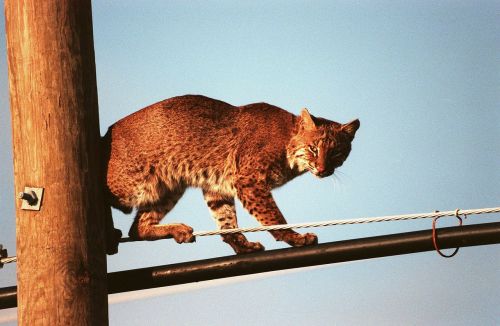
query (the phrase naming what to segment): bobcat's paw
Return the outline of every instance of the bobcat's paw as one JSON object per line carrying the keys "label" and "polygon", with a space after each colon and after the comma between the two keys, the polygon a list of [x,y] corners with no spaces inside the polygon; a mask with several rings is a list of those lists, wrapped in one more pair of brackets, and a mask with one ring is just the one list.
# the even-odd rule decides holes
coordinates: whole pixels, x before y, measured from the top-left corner
{"label": "bobcat's paw", "polygon": [[244,235],[240,234],[228,234],[223,236],[223,241],[227,243],[232,247],[236,254],[242,254],[265,250],[265,247],[259,242],[252,242],[248,241]]}
{"label": "bobcat's paw", "polygon": [[313,245],[318,243],[318,239],[316,235],[313,233],[309,233],[301,234],[297,233],[293,232],[295,233],[290,233],[286,234],[283,238],[283,241],[294,247],[300,247],[309,245]]}
{"label": "bobcat's paw", "polygon": [[193,228],[187,225],[183,224],[174,224],[176,225],[171,225],[171,235],[177,243],[191,243],[196,241],[196,239],[194,235],[193,234]]}

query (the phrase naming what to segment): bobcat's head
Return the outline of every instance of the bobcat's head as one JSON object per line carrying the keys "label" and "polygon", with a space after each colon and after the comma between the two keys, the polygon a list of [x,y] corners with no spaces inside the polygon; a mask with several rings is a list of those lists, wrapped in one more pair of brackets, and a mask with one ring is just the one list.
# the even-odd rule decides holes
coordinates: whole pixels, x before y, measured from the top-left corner
{"label": "bobcat's head", "polygon": [[354,120],[346,124],[342,124],[321,118],[317,118],[309,114],[308,109],[303,109],[297,123],[296,133],[292,138],[287,148],[287,158],[291,168],[295,168],[302,172],[307,170],[319,177],[326,177],[332,175],[336,168],[340,167],[346,159],[351,151],[351,143],[360,125],[359,119]]}

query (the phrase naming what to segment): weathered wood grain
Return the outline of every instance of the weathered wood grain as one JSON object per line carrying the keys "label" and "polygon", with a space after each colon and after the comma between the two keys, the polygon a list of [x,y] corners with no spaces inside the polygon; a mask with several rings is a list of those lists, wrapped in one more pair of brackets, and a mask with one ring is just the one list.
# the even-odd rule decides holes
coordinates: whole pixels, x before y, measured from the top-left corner
{"label": "weathered wood grain", "polygon": [[20,210],[21,202],[16,203],[16,215],[19,296],[18,301],[19,325],[103,325],[108,323],[107,313],[106,264],[104,244],[103,198],[99,184],[99,126],[90,0],[6,0],[5,5],[11,112],[12,116],[15,183],[15,192],[23,191],[24,186],[44,187],[45,191],[40,212]]}

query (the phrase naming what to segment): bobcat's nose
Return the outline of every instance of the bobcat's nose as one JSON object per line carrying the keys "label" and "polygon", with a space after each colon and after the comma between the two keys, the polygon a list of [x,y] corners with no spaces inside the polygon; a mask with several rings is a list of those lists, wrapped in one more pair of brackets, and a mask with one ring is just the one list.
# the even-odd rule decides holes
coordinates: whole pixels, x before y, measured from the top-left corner
{"label": "bobcat's nose", "polygon": [[321,178],[329,176],[334,173],[334,169],[330,170],[328,170],[324,167],[316,167],[315,172],[314,174],[319,177]]}
{"label": "bobcat's nose", "polygon": [[316,170],[318,174],[323,174],[327,170],[325,162],[316,162],[315,169]]}

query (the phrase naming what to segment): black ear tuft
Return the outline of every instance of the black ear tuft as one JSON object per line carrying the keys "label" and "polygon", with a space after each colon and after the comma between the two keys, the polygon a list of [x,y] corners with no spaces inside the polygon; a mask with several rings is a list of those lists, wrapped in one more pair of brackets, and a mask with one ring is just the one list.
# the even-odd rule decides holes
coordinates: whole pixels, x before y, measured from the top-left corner
{"label": "black ear tuft", "polygon": [[354,139],[355,134],[358,129],[359,129],[360,125],[360,121],[357,119],[354,120],[346,124],[342,125],[341,130],[348,134],[350,136],[351,140]]}

